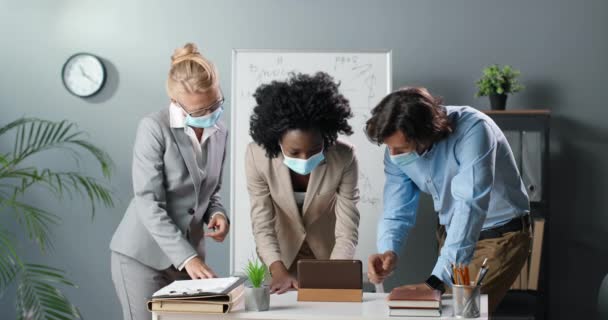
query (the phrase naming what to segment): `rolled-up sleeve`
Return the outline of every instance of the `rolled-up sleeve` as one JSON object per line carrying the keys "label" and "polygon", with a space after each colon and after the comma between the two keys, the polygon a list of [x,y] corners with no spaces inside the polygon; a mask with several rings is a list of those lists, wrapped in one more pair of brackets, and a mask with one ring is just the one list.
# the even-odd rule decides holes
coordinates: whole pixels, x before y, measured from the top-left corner
{"label": "rolled-up sleeve", "polygon": [[377,234],[377,243],[378,251],[382,253],[390,250],[398,254],[403,243],[407,238],[409,231],[415,223],[417,210],[419,201],[420,190],[406,174],[396,165],[391,161],[387,150],[384,157],[385,175],[386,178],[383,197],[384,205],[383,213],[378,225]]}
{"label": "rolled-up sleeve", "polygon": [[481,121],[471,127],[468,131],[455,146],[455,155],[459,164],[458,172],[451,182],[451,193],[456,202],[454,213],[447,230],[447,236],[439,257],[432,274],[440,278],[447,284],[451,284],[449,276],[443,269],[453,263],[459,263],[468,264],[472,259],[482,226],[487,214],[494,181],[496,152],[496,139],[491,127]]}

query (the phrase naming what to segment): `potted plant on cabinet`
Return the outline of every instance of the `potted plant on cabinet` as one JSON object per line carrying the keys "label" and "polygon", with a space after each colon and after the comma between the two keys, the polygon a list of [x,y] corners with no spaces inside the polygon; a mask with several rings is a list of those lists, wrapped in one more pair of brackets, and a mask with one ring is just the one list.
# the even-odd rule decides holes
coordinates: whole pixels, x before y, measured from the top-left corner
{"label": "potted plant on cabinet", "polygon": [[509,94],[519,92],[525,88],[518,82],[517,78],[520,74],[520,72],[507,65],[501,68],[500,66],[495,64],[484,68],[482,77],[477,82],[478,91],[475,97],[485,96],[489,96],[492,110],[505,110],[506,106],[507,95]]}

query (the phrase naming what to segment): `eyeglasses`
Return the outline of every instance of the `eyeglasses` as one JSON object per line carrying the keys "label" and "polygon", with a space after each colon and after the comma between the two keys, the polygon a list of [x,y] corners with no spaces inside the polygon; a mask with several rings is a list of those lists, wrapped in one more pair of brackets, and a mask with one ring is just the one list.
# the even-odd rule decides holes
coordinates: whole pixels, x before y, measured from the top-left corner
{"label": "eyeglasses", "polygon": [[213,112],[219,108],[223,105],[225,99],[222,97],[208,107],[199,109],[192,112],[189,112],[178,102],[175,103],[186,112],[186,113],[192,117],[199,117],[207,115]]}

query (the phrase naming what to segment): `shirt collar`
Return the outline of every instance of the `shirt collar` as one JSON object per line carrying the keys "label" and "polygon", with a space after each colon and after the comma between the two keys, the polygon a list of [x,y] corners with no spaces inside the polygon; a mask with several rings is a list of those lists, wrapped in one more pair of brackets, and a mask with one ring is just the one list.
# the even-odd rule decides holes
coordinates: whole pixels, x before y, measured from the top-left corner
{"label": "shirt collar", "polygon": [[437,143],[432,143],[430,147],[427,149],[421,154],[420,153],[420,157],[430,157],[432,154],[435,148],[435,144]]}

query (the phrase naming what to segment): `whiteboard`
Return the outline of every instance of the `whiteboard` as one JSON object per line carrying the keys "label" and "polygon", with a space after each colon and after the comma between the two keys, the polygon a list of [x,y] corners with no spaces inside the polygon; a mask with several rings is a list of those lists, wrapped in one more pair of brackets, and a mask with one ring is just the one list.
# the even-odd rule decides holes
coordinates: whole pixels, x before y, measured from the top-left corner
{"label": "whiteboard", "polygon": [[291,72],[313,74],[319,71],[327,72],[340,82],[340,90],[350,102],[354,116],[349,122],[353,129],[354,135],[339,138],[354,145],[359,162],[360,215],[359,240],[355,258],[362,260],[366,269],[367,256],[376,252],[376,226],[382,211],[382,192],[384,183],[383,160],[384,148],[371,143],[364,134],[365,121],[369,118],[371,109],[385,96],[391,91],[392,80],[391,67],[391,52],[387,50],[381,51],[342,51],[248,50],[233,50],[232,79],[231,160],[231,223],[230,274],[241,273],[248,260],[256,256],[255,245],[251,227],[250,210],[248,192],[246,187],[245,160],[246,147],[252,140],[249,134],[249,120],[255,104],[253,94],[259,85],[276,80],[285,80]]}

